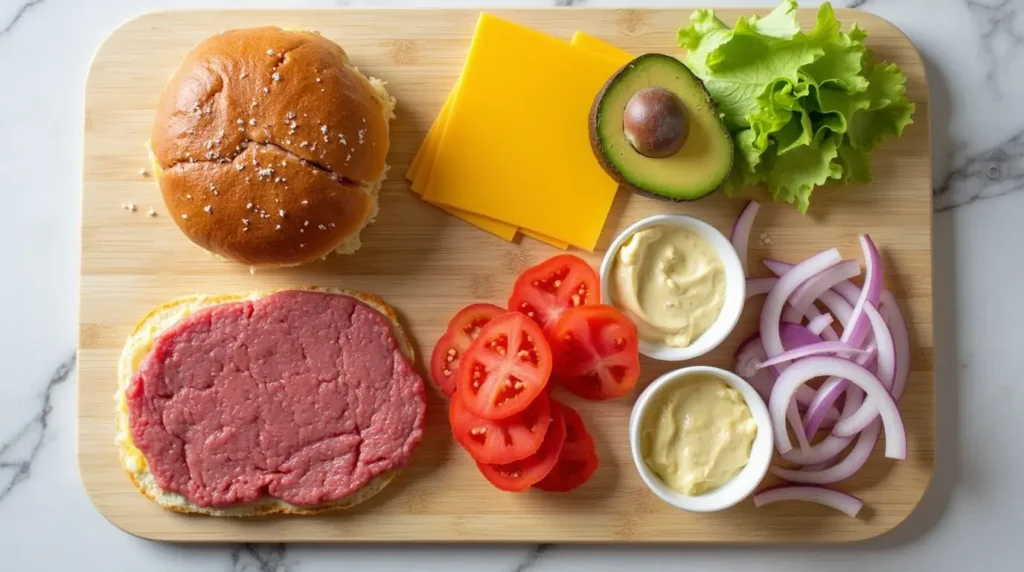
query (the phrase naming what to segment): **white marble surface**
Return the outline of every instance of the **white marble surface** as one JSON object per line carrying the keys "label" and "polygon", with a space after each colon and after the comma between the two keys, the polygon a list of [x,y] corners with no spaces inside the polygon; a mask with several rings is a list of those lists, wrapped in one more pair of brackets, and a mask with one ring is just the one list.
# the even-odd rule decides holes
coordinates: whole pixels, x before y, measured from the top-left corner
{"label": "white marble surface", "polygon": [[[667,547],[450,546],[434,547],[179,546],[144,541],[120,532],[95,511],[79,483],[75,460],[73,359],[75,346],[82,96],[90,55],[109,32],[127,18],[149,10],[186,5],[172,0],[0,0],[0,108],[5,129],[0,130],[0,261],[0,299],[6,300],[0,323],[0,570],[178,570],[219,571],[414,570],[473,571],[640,570],[808,569],[820,565],[832,570],[1020,570],[1019,541],[1024,535],[1024,455],[1022,426],[1024,357],[1018,328],[1024,321],[1023,226],[1017,218],[1024,210],[1024,87],[1024,2],[1017,0],[839,0],[890,19],[911,37],[927,62],[931,88],[935,192],[935,311],[939,430],[935,478],[922,506],[893,534],[862,545],[814,549]],[[374,2],[227,0],[186,4],[242,7],[370,5]],[[547,5],[551,4],[622,5],[626,2],[603,2],[446,0],[445,6]],[[716,0],[692,5],[772,5],[772,0]],[[423,0],[379,5],[440,6],[442,2]],[[685,5],[691,2],[646,0],[645,5]]]}

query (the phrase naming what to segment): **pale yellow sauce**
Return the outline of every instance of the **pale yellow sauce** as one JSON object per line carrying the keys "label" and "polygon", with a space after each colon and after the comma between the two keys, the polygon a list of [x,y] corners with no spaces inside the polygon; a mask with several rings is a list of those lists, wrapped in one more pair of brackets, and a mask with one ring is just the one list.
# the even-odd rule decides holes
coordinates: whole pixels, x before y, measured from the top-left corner
{"label": "pale yellow sauce", "polygon": [[732,479],[746,466],[757,431],[757,425],[742,395],[717,377],[710,374],[697,374],[678,380],[675,385],[666,387],[654,396],[641,422],[640,450],[645,463],[669,488],[688,496],[696,496],[715,490]]}
{"label": "pale yellow sauce", "polygon": [[641,230],[631,235],[620,248],[616,257],[612,280],[613,303],[625,312],[635,324],[642,339],[677,347],[687,347],[708,330],[721,313],[725,301],[726,282],[724,265],[714,248],[698,234],[687,229],[673,226],[659,226]]}

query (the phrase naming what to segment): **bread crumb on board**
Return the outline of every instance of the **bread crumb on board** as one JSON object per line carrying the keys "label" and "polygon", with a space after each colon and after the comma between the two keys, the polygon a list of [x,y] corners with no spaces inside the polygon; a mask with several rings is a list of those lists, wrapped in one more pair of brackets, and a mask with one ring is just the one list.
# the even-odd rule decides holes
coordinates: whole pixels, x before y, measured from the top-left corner
{"label": "bread crumb on board", "polygon": [[760,234],[759,241],[762,246],[769,246],[773,244],[767,232],[763,232]]}

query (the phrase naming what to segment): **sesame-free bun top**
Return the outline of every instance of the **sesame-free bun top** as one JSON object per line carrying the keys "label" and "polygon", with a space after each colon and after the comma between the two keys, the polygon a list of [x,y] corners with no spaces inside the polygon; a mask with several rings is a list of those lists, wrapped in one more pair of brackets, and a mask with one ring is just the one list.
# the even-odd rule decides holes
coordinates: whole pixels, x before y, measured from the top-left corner
{"label": "sesame-free bun top", "polygon": [[376,216],[378,191],[386,170],[385,158],[389,147],[389,125],[395,103],[379,80],[367,78],[352,66],[342,47],[314,33],[268,27],[226,31],[204,41],[191,51],[166,87],[158,106],[150,143],[154,168],[169,215],[189,239],[207,250],[250,266],[283,266],[299,264],[321,258],[333,251],[351,253],[359,247],[359,231]]}

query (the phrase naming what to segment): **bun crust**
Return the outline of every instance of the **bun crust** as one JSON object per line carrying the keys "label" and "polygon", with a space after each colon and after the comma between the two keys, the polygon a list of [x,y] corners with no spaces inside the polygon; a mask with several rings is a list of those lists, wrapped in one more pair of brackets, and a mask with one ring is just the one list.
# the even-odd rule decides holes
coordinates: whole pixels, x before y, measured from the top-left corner
{"label": "bun crust", "polygon": [[287,266],[315,260],[337,249],[349,253],[358,247],[358,233],[377,213],[377,192],[386,172],[385,160],[389,147],[389,123],[395,103],[379,81],[366,78],[352,66],[342,47],[314,33],[265,28],[226,31],[194,47],[167,86],[159,102],[150,142],[155,170],[168,211],[183,233],[199,246],[233,260],[254,266]]}
{"label": "bun crust", "polygon": [[[209,296],[198,295],[181,298],[161,305],[150,312],[136,325],[120,356],[118,371],[118,387],[115,397],[117,404],[117,430],[121,464],[139,492],[165,509],[186,513],[233,517],[245,517],[276,514],[311,515],[333,510],[350,508],[371,498],[384,489],[400,471],[396,470],[385,473],[370,481],[362,488],[349,496],[316,506],[298,506],[276,498],[268,497],[252,503],[242,504],[226,508],[202,507],[192,503],[180,494],[165,491],[158,486],[155,478],[144,463],[140,467],[135,460],[142,455],[132,442],[124,393],[140,361],[149,351],[154,336],[167,327],[202,308],[225,303],[262,298],[280,290],[269,290],[227,295]],[[393,309],[377,296],[366,292],[333,288],[308,287],[299,289],[354,297],[382,314],[390,323],[400,350],[414,365],[415,356],[411,340],[401,326]]]}

